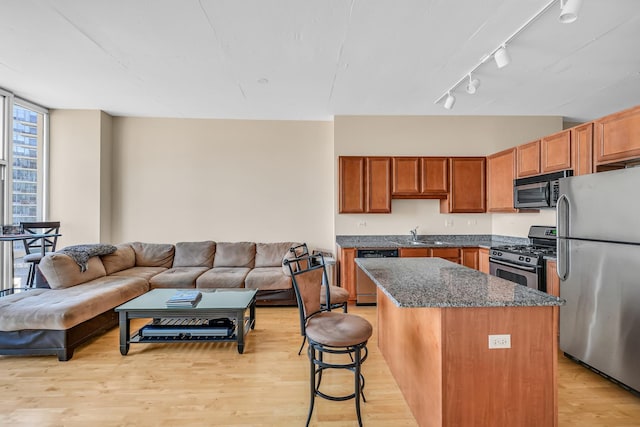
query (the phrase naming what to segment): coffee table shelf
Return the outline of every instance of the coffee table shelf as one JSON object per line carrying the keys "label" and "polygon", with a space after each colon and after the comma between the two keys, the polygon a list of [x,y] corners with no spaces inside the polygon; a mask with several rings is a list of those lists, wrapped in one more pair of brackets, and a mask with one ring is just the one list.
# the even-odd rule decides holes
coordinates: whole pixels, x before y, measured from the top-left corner
{"label": "coffee table shelf", "polygon": [[[242,355],[244,348],[244,338],[250,330],[255,328],[255,317],[256,289],[212,289],[200,290],[203,294],[202,299],[196,307],[166,308],[166,300],[178,290],[174,289],[155,289],[116,308],[120,318],[120,351],[122,355],[127,355],[130,343],[170,343],[193,342],[237,342],[238,352]],[[230,334],[221,335],[219,328],[215,326],[202,326],[210,319],[220,319],[229,318],[233,324]],[[153,318],[152,322],[132,334],[130,330],[130,322],[131,318]],[[156,336],[144,336],[145,329],[151,326]],[[161,333],[166,329],[166,334]]]}

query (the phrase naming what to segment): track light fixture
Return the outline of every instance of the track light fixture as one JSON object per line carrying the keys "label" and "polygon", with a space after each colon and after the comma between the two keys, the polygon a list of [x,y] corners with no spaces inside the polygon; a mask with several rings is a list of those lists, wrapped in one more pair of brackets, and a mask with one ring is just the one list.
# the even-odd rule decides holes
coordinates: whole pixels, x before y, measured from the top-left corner
{"label": "track light fixture", "polygon": [[480,84],[480,80],[476,78],[472,78],[471,74],[469,74],[469,81],[466,87],[466,92],[469,94],[475,94]]}
{"label": "track light fixture", "polygon": [[502,45],[501,47],[496,50],[493,56],[496,64],[498,68],[502,68],[510,64],[511,60],[507,50],[506,49],[506,45]]}
{"label": "track light fixture", "polygon": [[[471,76],[479,67],[492,58],[493,58],[498,68],[502,68],[508,65],[511,61],[509,53],[507,51],[506,46],[543,14],[549,10],[558,0],[551,0],[545,5],[538,12],[523,24],[496,48],[488,54],[482,57],[482,59],[461,78],[439,97],[435,100],[435,104],[440,103],[444,98],[444,107],[449,110],[453,108],[456,100],[451,93],[463,83],[468,78],[469,81],[465,88],[467,94],[475,94],[481,82],[477,79],[473,79]],[[564,23],[574,22],[577,18],[582,0],[560,0],[560,9],[561,7],[560,21]]]}
{"label": "track light fixture", "polygon": [[449,110],[452,109],[455,103],[456,99],[449,91],[448,93],[444,104],[444,108]]}
{"label": "track light fixture", "polygon": [[577,20],[579,10],[581,6],[582,0],[560,0],[560,11],[559,21],[562,23],[571,23]]}

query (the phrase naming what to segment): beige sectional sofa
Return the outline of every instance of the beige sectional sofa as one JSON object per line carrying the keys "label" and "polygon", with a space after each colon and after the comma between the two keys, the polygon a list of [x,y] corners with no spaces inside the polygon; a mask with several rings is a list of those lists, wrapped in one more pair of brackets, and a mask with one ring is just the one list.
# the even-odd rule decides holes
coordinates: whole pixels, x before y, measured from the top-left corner
{"label": "beige sectional sofa", "polygon": [[290,247],[298,245],[294,242],[267,243],[202,241],[198,242],[181,242],[174,245],[135,242],[120,244],[112,254],[90,258],[84,273],[74,260],[65,254],[55,253],[44,256],[39,266],[51,289],[34,289],[0,298],[0,354],[56,354],[61,361],[70,359],[76,346],[118,324],[115,307],[154,288],[256,288],[258,305],[296,305],[290,278],[282,267],[282,262]]}

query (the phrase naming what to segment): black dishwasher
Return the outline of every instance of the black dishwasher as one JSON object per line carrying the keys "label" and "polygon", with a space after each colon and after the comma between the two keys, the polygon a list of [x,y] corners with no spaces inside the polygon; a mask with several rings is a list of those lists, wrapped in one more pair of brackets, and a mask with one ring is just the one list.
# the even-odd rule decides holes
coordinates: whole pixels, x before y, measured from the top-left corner
{"label": "black dishwasher", "polygon": [[[377,287],[372,283],[368,281],[364,283],[356,282],[356,291],[357,295],[356,302],[357,305],[375,305],[377,296]],[[398,257],[398,249],[358,249],[356,253],[356,258],[377,258]]]}

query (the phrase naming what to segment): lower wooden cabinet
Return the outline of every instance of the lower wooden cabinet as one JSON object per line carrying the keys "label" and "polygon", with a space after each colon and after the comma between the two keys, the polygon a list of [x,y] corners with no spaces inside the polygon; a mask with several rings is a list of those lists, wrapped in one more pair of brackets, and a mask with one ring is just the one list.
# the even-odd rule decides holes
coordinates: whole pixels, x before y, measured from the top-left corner
{"label": "lower wooden cabinet", "polygon": [[357,250],[356,248],[338,248],[339,276],[340,280],[339,285],[349,292],[349,301],[355,301],[357,296],[356,291],[356,266],[355,261]]}
{"label": "lower wooden cabinet", "polygon": [[479,248],[461,248],[461,264],[467,267],[472,268],[478,270],[479,268]]}
{"label": "lower wooden cabinet", "polygon": [[431,249],[429,248],[400,248],[399,251],[399,256],[402,257],[430,257],[431,255]]}
{"label": "lower wooden cabinet", "polygon": [[479,271],[480,271],[486,274],[489,274],[490,270],[489,259],[489,249],[487,248],[480,248],[479,251]]}
{"label": "lower wooden cabinet", "polygon": [[559,297],[560,295],[560,280],[557,274],[557,261],[547,260],[546,265],[546,281],[547,293]]}

